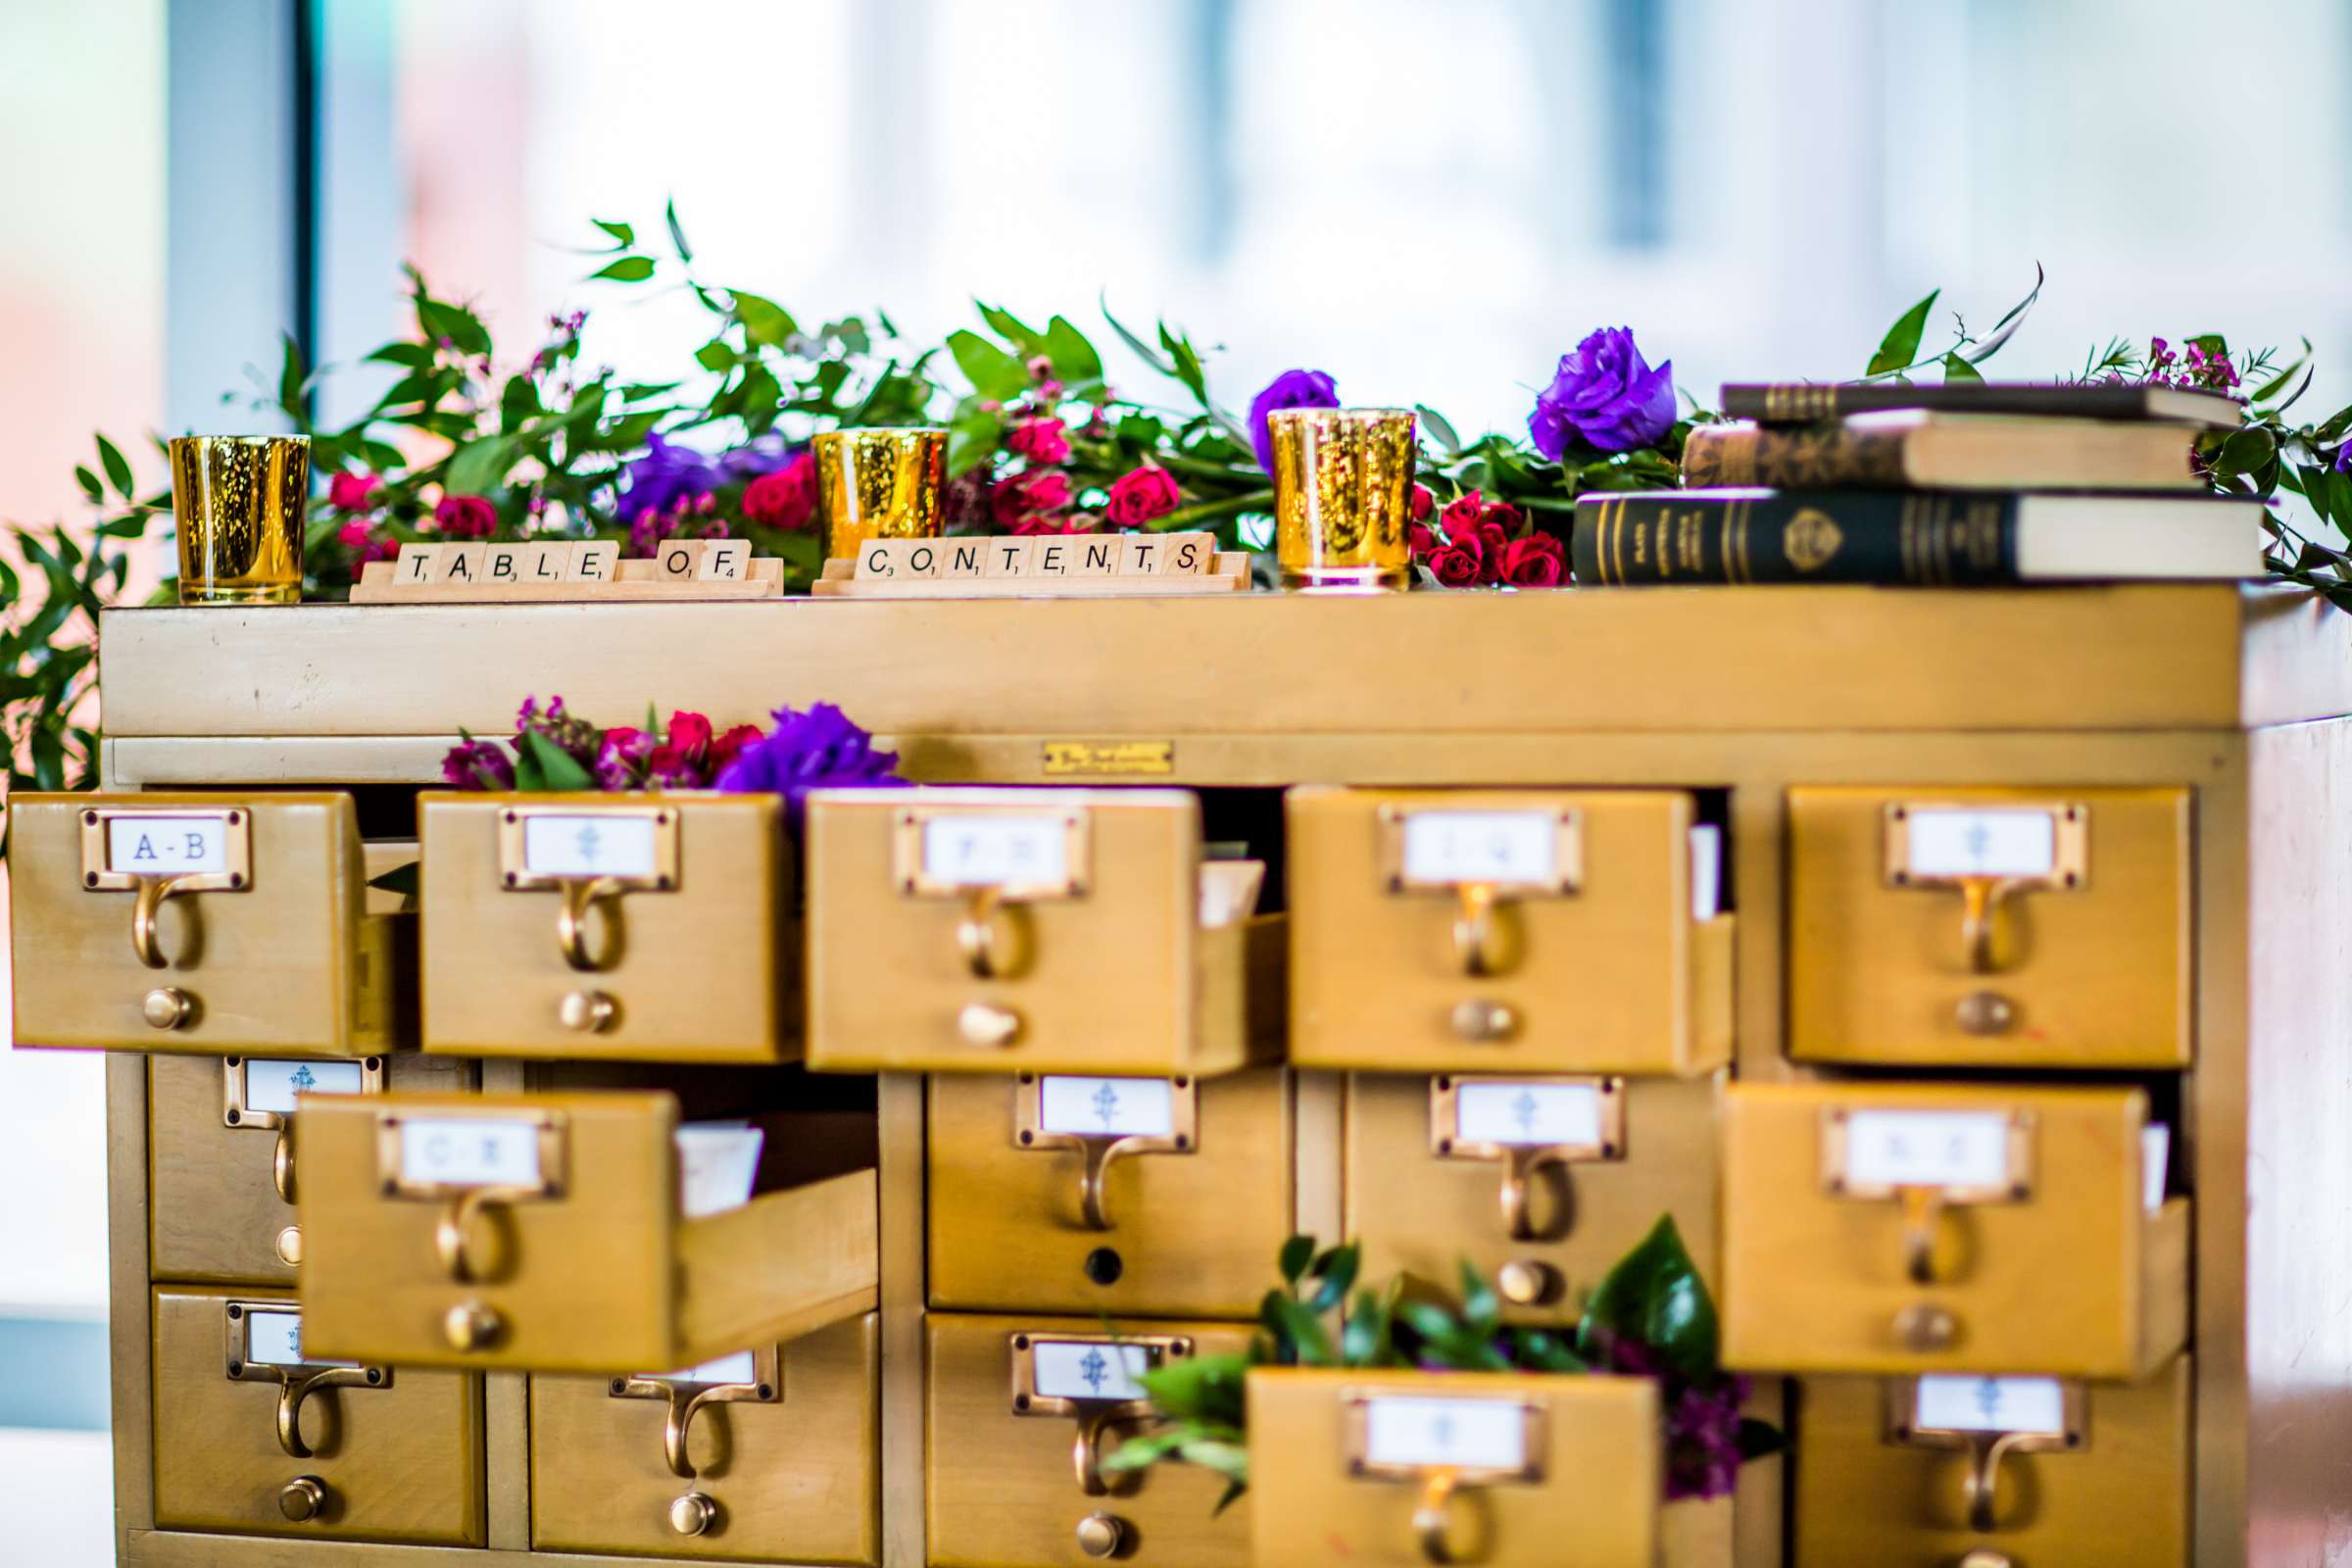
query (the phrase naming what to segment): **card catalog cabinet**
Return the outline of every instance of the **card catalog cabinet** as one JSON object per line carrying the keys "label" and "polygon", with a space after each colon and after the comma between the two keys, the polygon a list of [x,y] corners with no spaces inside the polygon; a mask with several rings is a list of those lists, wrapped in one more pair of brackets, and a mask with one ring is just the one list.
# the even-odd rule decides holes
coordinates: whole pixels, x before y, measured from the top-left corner
{"label": "card catalog cabinet", "polygon": [[795,1339],[677,1373],[598,1379],[534,1376],[530,1381],[532,1544],[539,1550],[818,1564],[871,1564],[878,1559],[877,1317],[868,1313]]}
{"label": "card catalog cabinet", "polygon": [[1733,1085],[1725,1101],[1722,1295],[1723,1357],[1742,1369],[1892,1372],[2023,1372],[2128,1380],[2148,1374],[2182,1345],[2187,1326],[2188,1201],[2175,1198],[2149,1209],[2141,1165],[2146,1099],[2137,1089],[2010,1088],[1943,1084],[1873,1085]]}
{"label": "card catalog cabinet", "polygon": [[2082,1383],[2045,1377],[1997,1379],[1968,1375],[1916,1378],[1808,1377],[1799,1384],[1801,1442],[1795,1451],[1794,1560],[1800,1564],[1880,1568],[2035,1568],[2097,1564],[2182,1568],[2189,1563],[2187,1487],[2190,1471],[2192,1364],[2180,1356],[2142,1383]]}
{"label": "card catalog cabinet", "polygon": [[1103,1559],[1172,1568],[1248,1568],[1253,1496],[1212,1513],[1225,1482],[1209,1470],[1159,1466],[1139,1475],[1102,1472],[1100,1459],[1140,1429],[1147,1413],[1134,1376],[1171,1358],[1241,1353],[1250,1342],[1246,1326],[1135,1318],[1110,1328],[1102,1319],[934,1314],[926,1321],[926,1501],[930,1563],[939,1568],[1071,1568]]}
{"label": "card catalog cabinet", "polygon": [[264,1282],[292,1287],[302,1251],[296,1204],[300,1184],[295,1106],[301,1095],[381,1096],[388,1088],[411,1093],[457,1093],[471,1087],[472,1064],[405,1054],[336,1061],[234,1056],[221,1059],[158,1055],[149,1062],[151,1264],[156,1279],[220,1283]]}
{"label": "card catalog cabinet", "polygon": [[1262,866],[1203,861],[1199,802],[1189,793],[935,789],[814,793],[808,802],[808,1061],[823,1070],[1215,1075],[1278,1054],[1282,1009],[1282,920],[1251,915]]}
{"label": "card catalog cabinet", "polygon": [[166,1528],[450,1545],[481,1544],[483,1532],[482,1386],[474,1374],[324,1358],[308,1346],[307,1323],[291,1297],[278,1291],[207,1292],[159,1289],[152,1296],[156,1520]]}
{"label": "card catalog cabinet", "polygon": [[1283,1069],[1263,1067],[1217,1078],[1138,1079],[1021,1073],[1011,1078],[939,1075],[929,1082],[928,1204],[931,1305],[952,1308],[1252,1317],[1268,1285],[1270,1261],[1295,1228],[1292,1199],[1294,1159],[1293,1080]]}
{"label": "card catalog cabinet", "polygon": [[2190,806],[2186,789],[1806,788],[1789,792],[1789,1054],[1806,1060],[1895,1065],[2123,1068],[2186,1066],[2191,1056]]}
{"label": "card catalog cabinet", "polygon": [[1692,892],[1691,797],[1669,791],[1397,791],[1297,789],[1287,799],[1292,933],[1292,1060],[1302,1066],[1413,1072],[1706,1073],[1730,1059],[1733,915],[1696,916]]}
{"label": "card catalog cabinet", "polygon": [[300,1209],[306,1245],[300,1286],[311,1338],[321,1351],[421,1365],[630,1374],[694,1364],[752,1343],[772,1342],[861,1315],[875,1306],[876,1224],[874,1172],[856,1170],[757,1197],[745,1206],[696,1219],[681,1218],[677,1204],[676,1101],[665,1093],[615,1092],[526,1096],[310,1097],[302,1102]]}
{"label": "card catalog cabinet", "polygon": [[353,800],[344,794],[155,794],[18,795],[9,802],[9,867],[16,1033],[19,1045],[221,1055],[235,1051],[313,1058],[380,1055],[414,1040],[415,920],[405,914],[366,912],[366,875]]}
{"label": "card catalog cabinet", "polygon": [[1717,1234],[1717,1080],[1588,1076],[1354,1075],[1348,1079],[1345,1136],[1347,1234],[1363,1243],[1363,1278],[1382,1281],[1400,1270],[1424,1288],[1455,1293],[1465,1260],[1497,1289],[1507,1318],[1530,1323],[1556,1322],[1609,1266],[1643,1239],[1662,1214],[1670,1215],[1713,1289]]}
{"label": "card catalog cabinet", "polygon": [[1260,1368],[1249,1374],[1251,1547],[1257,1565],[1331,1562],[1388,1565],[1462,1562],[1504,1568],[1653,1568],[1657,1562],[1663,1447],[1655,1383],[1610,1376]]}
{"label": "card catalog cabinet", "polygon": [[772,796],[712,796],[679,792],[623,801],[611,796],[427,794],[420,798],[424,873],[424,1047],[430,1052],[465,1055],[693,1062],[771,1062],[799,1055],[795,1007],[797,954],[780,803]]}

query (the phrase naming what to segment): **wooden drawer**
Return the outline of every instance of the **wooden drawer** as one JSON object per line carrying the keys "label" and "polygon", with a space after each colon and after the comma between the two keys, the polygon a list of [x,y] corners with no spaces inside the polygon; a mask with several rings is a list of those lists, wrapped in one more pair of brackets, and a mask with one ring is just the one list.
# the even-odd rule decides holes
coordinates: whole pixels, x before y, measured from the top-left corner
{"label": "wooden drawer", "polygon": [[278,1058],[155,1056],[149,1061],[150,1210],[151,1269],[156,1279],[228,1283],[293,1284],[302,1241],[294,1204],[299,1184],[293,1105],[298,1093],[378,1095],[388,1087],[411,1092],[459,1092],[470,1087],[470,1064],[405,1054],[336,1061]]}
{"label": "wooden drawer", "polygon": [[[530,1380],[532,1540],[535,1549],[707,1559],[869,1564],[878,1560],[877,1418],[877,1317],[868,1313],[761,1351],[738,1353],[680,1377],[593,1379],[535,1376]],[[682,1423],[683,1452],[673,1468],[665,1433],[674,1406]]]}
{"label": "wooden drawer", "polygon": [[2187,789],[1796,788],[1789,792],[1789,1054],[1801,1059],[1893,1064],[2111,1068],[2186,1066],[2191,1056],[2190,798]]}
{"label": "wooden drawer", "polygon": [[936,1077],[929,1082],[929,1273],[931,1305],[969,1309],[1248,1318],[1255,1315],[1283,1242],[1293,1231],[1293,1088],[1287,1071],[1267,1067],[1207,1080],[1091,1078],[1023,1073],[1012,1078]]}
{"label": "wooden drawer", "polygon": [[481,1379],[466,1373],[322,1361],[304,1346],[303,1324],[291,1296],[278,1291],[202,1292],[164,1289],[154,1292],[154,1515],[160,1528],[477,1546],[484,1541]]}
{"label": "wooden drawer", "polygon": [[10,872],[17,1044],[220,1056],[242,1052],[309,1058],[379,1055],[414,1040],[415,922],[413,915],[367,912],[366,874],[353,803],[347,794],[24,794],[11,800]]}
{"label": "wooden drawer", "polygon": [[1455,1561],[1506,1568],[1656,1568],[1663,1448],[1654,1381],[1610,1376],[1258,1368],[1249,1374],[1252,1561],[1259,1564],[1413,1564]]}
{"label": "wooden drawer", "polygon": [[1455,1293],[1465,1259],[1495,1285],[1508,1319],[1559,1322],[1575,1298],[1669,1213],[1711,1289],[1716,1278],[1717,1079],[1581,1077],[1519,1078],[1442,1075],[1419,1077],[1356,1074],[1349,1078],[1346,1118],[1346,1231],[1363,1243],[1365,1278],[1377,1280],[1401,1272],[1441,1293]]}
{"label": "wooden drawer", "polygon": [[1292,984],[1292,1059],[1299,1065],[1391,1071],[1706,1073],[1730,1059],[1733,916],[1693,917],[1690,797],[1670,791],[1393,791],[1300,788],[1288,796]]}
{"label": "wooden drawer", "polygon": [[[876,1193],[871,1165],[759,1196],[742,1207],[690,1220],[678,1211],[677,1102],[666,1093],[384,1097],[369,1101],[311,1097],[302,1102],[300,1211],[306,1246],[300,1287],[314,1344],[324,1353],[461,1367],[619,1373],[696,1364],[748,1343],[775,1342],[863,1314],[875,1306]],[[871,1144],[845,1152],[844,1162],[871,1160]]]}
{"label": "wooden drawer", "polygon": [[2192,1362],[2181,1355],[2144,1382],[2128,1384],[1951,1378],[1923,1392],[1919,1380],[1814,1376],[1800,1384],[1801,1442],[1794,1447],[1794,1562],[1828,1568],[1944,1568],[1962,1561],[2042,1568],[2091,1563],[2179,1568],[2188,1563]]}
{"label": "wooden drawer", "polygon": [[1251,918],[1260,867],[1251,862],[1202,862],[1199,802],[1185,791],[940,790],[817,792],[808,803],[808,1062],[825,1070],[1212,1076],[1278,1055],[1282,1009],[1280,918]]}
{"label": "wooden drawer", "polygon": [[[1100,1319],[931,1314],[927,1320],[927,1522],[930,1564],[943,1568],[1080,1568],[1109,1555],[1119,1562],[1169,1568],[1249,1568],[1250,1497],[1213,1514],[1225,1482],[1211,1471],[1170,1466],[1139,1475],[1097,1477],[1090,1492],[1077,1473],[1085,1455],[1110,1451],[1144,1417],[1121,1371],[1148,1356],[1234,1354],[1247,1350],[1249,1328],[1179,1320],[1119,1322],[1115,1341]],[[1067,1397],[1100,1386],[1105,1396]]]}
{"label": "wooden drawer", "polygon": [[2189,1212],[2185,1199],[2146,1208],[2141,1169],[2145,1097],[2135,1089],[2046,1089],[1925,1084],[1878,1087],[1811,1083],[1730,1087],[1724,1123],[1723,1344],[1726,1363],[1761,1371],[2033,1372],[2074,1377],[2139,1378],[2181,1347],[2186,1329]]}
{"label": "wooden drawer", "polygon": [[799,951],[789,924],[787,851],[777,798],[678,792],[620,802],[608,795],[426,794],[420,797],[424,872],[424,1044],[426,1051],[475,1056],[707,1062],[770,1062],[799,1056],[797,1022],[790,1000]]}

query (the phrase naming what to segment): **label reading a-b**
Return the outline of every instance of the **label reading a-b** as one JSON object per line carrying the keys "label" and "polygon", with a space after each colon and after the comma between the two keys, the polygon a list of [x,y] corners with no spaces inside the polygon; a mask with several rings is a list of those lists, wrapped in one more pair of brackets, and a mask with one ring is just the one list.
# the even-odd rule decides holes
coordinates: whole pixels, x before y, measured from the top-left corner
{"label": "label reading a-b", "polygon": [[143,875],[189,875],[227,872],[228,864],[226,812],[208,815],[116,816],[106,819],[108,871]]}

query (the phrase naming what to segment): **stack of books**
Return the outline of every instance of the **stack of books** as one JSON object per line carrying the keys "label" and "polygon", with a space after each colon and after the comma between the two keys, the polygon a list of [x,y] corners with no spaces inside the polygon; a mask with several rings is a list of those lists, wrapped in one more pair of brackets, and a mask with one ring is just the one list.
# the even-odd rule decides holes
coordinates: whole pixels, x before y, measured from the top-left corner
{"label": "stack of books", "polygon": [[1587,494],[1577,504],[1571,557],[1579,586],[1806,582],[1959,586],[2053,581],[2246,578],[2263,574],[2264,510],[2259,501],[2213,496],[2191,464],[2197,433],[2240,423],[2240,405],[2221,394],[2156,385],[1977,383],[1959,385],[1729,384],[1722,408],[1740,421],[1692,428],[1683,454],[1684,490]]}

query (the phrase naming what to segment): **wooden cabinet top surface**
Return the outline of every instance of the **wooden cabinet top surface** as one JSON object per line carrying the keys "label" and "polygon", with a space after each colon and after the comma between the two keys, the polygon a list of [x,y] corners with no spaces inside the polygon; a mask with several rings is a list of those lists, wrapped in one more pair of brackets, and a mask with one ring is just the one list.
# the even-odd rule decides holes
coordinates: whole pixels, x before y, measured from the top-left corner
{"label": "wooden cabinet top surface", "polygon": [[612,723],[642,711],[649,699],[730,722],[758,720],[776,705],[833,701],[882,737],[1065,736],[1102,740],[1287,734],[2236,729],[2352,712],[2352,620],[2299,590],[2212,584],[1951,591],[1826,587],[1136,600],[874,601],[116,610],[101,617],[105,729],[111,737],[503,735],[524,696],[561,693],[574,710]]}

